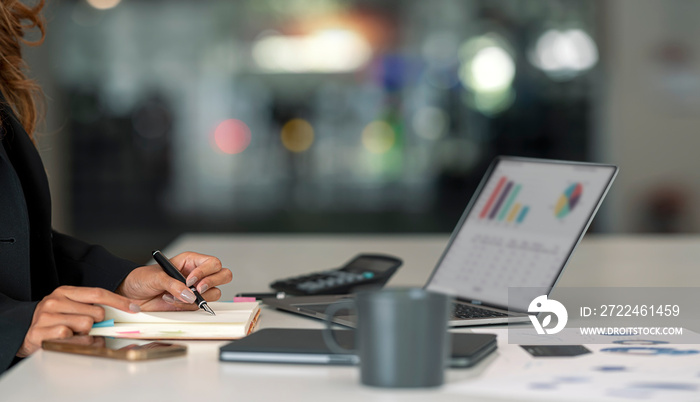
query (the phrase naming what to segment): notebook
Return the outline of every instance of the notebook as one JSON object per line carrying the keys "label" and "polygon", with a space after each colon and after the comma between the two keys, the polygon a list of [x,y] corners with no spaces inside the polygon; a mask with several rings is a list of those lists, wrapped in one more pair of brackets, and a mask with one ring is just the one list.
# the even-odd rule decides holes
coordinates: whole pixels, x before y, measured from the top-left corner
{"label": "notebook", "polygon": [[[508,288],[540,288],[549,293],[560,277],[567,263],[592,221],[618,172],[618,168],[612,165],[514,157],[497,157],[491,164],[452,234],[448,244],[424,287],[429,290],[450,294],[456,298],[449,325],[460,326],[494,324],[528,320],[526,313],[530,300],[509,300]],[[285,311],[322,319],[329,304],[353,297],[351,295],[289,297],[282,299],[263,299],[264,303]],[[356,317],[349,312],[334,317],[333,321],[339,324],[354,327]]]}
{"label": "notebook", "polygon": [[[322,330],[307,329],[267,328],[258,331],[243,339],[226,344],[220,348],[219,357],[221,361],[240,362],[339,365],[354,365],[359,363],[359,358],[352,352],[341,354],[335,353],[326,346],[322,336]],[[460,333],[453,333],[451,337],[451,350],[450,367],[457,368],[471,367],[497,349],[496,335],[492,334]],[[354,331],[344,330],[334,330],[334,337],[344,348],[352,348],[354,343]]]}
{"label": "notebook", "polygon": [[149,339],[239,339],[251,333],[256,325],[260,312],[259,302],[240,302],[236,303],[222,302],[209,302],[208,304],[215,312],[217,316],[213,316],[201,310],[193,311],[143,312],[132,314],[121,311],[108,306],[102,306],[105,310],[105,320],[92,328],[89,335],[95,335],[122,338]]}

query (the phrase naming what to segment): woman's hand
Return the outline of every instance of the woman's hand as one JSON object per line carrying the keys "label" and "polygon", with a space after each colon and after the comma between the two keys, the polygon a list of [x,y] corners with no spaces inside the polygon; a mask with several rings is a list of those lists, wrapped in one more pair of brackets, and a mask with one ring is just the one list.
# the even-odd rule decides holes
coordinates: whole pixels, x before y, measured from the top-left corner
{"label": "woman's hand", "polygon": [[22,345],[17,353],[17,357],[25,357],[41,348],[42,340],[71,337],[75,334],[87,334],[92,327],[93,323],[103,321],[105,313],[103,308],[94,304],[107,305],[128,312],[136,312],[140,311],[139,305],[134,301],[101,288],[61,286],[39,302],[34,312],[32,322]]}
{"label": "woman's hand", "polygon": [[139,267],[130,273],[119,287],[117,293],[137,301],[143,311],[190,310],[196,310],[195,297],[189,287],[194,286],[206,301],[217,301],[221,296],[221,291],[216,287],[231,282],[232,278],[232,273],[229,269],[223,268],[219,259],[211,256],[190,252],[184,252],[170,259],[173,265],[182,272],[187,281],[186,285],[172,278],[157,264]]}
{"label": "woman's hand", "polygon": [[18,357],[26,357],[40,348],[43,340],[69,337],[78,334],[87,334],[95,322],[103,321],[105,314],[104,309],[94,304],[107,305],[127,312],[196,309],[195,297],[188,287],[195,285],[197,289],[207,301],[219,300],[221,293],[217,286],[230,282],[232,278],[231,270],[223,268],[218,258],[190,252],[176,255],[171,261],[183,274],[187,280],[187,285],[170,277],[157,265],[142,266],[131,272],[124,280],[115,293],[99,288],[61,286],[41,301],[35,310],[31,324],[24,341],[17,354]]}

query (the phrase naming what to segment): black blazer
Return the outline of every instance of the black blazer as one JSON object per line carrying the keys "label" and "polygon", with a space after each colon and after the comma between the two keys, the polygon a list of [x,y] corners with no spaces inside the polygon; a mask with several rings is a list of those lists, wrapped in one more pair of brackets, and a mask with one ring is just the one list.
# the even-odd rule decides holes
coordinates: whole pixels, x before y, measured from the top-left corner
{"label": "black blazer", "polygon": [[137,264],[114,256],[101,247],[87,244],[71,237],[53,231],[51,225],[51,205],[48,181],[39,155],[34,145],[1,94],[0,109],[2,147],[0,145],[0,374],[16,361],[15,356],[21,346],[32,319],[37,303],[60,285],[100,287],[113,291]]}

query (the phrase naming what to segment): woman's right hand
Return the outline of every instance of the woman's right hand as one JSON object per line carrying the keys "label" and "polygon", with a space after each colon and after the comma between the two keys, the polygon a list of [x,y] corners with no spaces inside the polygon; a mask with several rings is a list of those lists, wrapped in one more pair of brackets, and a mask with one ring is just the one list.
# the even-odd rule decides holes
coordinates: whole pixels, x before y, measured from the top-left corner
{"label": "woman's right hand", "polygon": [[99,322],[104,320],[105,313],[103,308],[93,304],[100,304],[110,306],[126,312],[139,312],[140,308],[135,302],[125,297],[101,288],[62,286],[55,290],[38,303],[34,313],[31,325],[26,335],[23,343],[16,355],[20,357],[25,357],[40,349],[43,340],[71,337],[75,334],[87,334],[95,322]]}

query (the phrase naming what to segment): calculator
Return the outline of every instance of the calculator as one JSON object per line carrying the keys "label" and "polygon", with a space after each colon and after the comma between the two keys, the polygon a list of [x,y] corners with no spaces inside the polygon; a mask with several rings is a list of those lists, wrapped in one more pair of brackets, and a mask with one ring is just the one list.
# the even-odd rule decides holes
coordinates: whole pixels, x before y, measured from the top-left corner
{"label": "calculator", "polygon": [[339,268],[312,273],[278,280],[270,284],[271,289],[290,295],[319,295],[352,293],[356,289],[369,286],[382,287],[402,264],[402,260],[393,256],[378,254],[359,254]]}

